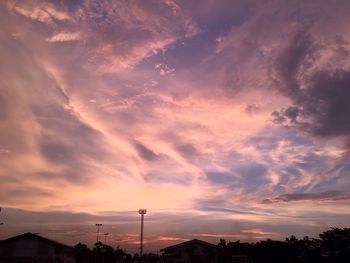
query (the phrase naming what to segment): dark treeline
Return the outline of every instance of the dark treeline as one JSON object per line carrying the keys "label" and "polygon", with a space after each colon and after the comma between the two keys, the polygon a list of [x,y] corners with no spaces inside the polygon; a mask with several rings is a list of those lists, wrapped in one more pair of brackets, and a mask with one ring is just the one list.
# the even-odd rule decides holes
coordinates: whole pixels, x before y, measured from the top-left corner
{"label": "dark treeline", "polygon": [[239,241],[226,243],[225,239],[221,239],[218,245],[219,249],[219,262],[221,263],[232,262],[232,257],[235,256],[242,255],[246,256],[247,262],[258,263],[334,263],[350,263],[350,228],[333,228],[320,234],[318,239],[306,237],[298,240],[294,235],[288,238],[284,241],[277,241],[269,239],[255,243],[242,243]]}
{"label": "dark treeline", "polygon": [[[124,262],[122,263],[140,262],[140,258],[137,253],[133,255],[127,253],[119,247],[115,249],[112,247],[104,244],[100,242],[96,242],[93,249],[88,248],[87,245],[80,243],[74,246],[74,256],[77,263],[109,263]],[[157,254],[149,253],[142,256],[142,262],[148,263],[152,263],[159,262],[159,257]]]}
{"label": "dark treeline", "polygon": [[[249,243],[237,241],[233,242],[227,242],[221,238],[218,247],[218,263],[231,263],[233,257],[240,256],[246,258],[245,262],[254,263],[350,263],[350,228],[332,228],[320,234],[318,238],[310,238],[306,236],[301,239],[291,236],[283,241],[278,241],[269,239],[253,243]],[[156,262],[161,262],[161,256],[152,253],[143,255],[142,261],[138,254],[131,255],[127,253],[119,247],[115,249],[98,241],[93,249],[89,249],[85,244],[78,243],[74,248],[76,263],[92,263],[139,262],[151,263]]]}

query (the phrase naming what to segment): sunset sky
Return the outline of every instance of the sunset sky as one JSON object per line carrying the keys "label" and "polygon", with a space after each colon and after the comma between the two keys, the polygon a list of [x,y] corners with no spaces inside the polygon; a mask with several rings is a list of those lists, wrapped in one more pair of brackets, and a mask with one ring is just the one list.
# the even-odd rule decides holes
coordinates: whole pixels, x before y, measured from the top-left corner
{"label": "sunset sky", "polygon": [[30,231],[72,245],[82,241],[91,246],[97,237],[95,223],[103,223],[101,232],[109,232],[108,243],[113,246],[119,245],[129,251],[136,251],[139,240],[139,208],[147,208],[145,227],[145,251],[155,251],[168,245],[195,238],[217,243],[220,238],[253,242],[265,238],[282,239],[294,233],[297,237],[314,236],[332,226],[346,227],[350,224],[350,2],[346,0],[291,1],[287,0],[159,0],[101,1],[89,0],[25,1],[5,0],[0,3],[0,203],[2,209],[0,216],[0,239]]}

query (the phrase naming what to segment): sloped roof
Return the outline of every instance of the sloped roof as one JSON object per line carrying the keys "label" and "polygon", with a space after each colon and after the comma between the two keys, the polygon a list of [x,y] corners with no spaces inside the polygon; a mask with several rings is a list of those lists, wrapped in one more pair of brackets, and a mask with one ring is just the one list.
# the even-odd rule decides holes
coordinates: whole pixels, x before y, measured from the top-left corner
{"label": "sloped roof", "polygon": [[29,232],[19,235],[0,241],[0,245],[11,242],[16,241],[22,239],[26,239],[30,238],[35,239],[58,246],[64,247],[72,249],[72,247],[56,241],[46,238],[30,232]]}
{"label": "sloped roof", "polygon": [[188,246],[194,244],[198,244],[204,246],[215,248],[217,248],[217,246],[211,243],[197,239],[194,239],[187,241],[177,244],[167,247],[164,248],[159,251],[164,251],[166,250],[179,248]]}

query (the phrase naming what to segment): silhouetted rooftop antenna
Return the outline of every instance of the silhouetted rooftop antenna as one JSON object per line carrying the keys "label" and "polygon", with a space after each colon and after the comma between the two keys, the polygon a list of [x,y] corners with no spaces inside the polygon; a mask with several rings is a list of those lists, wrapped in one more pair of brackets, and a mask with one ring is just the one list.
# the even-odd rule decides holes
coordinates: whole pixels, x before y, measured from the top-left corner
{"label": "silhouetted rooftop antenna", "polygon": [[140,257],[142,256],[143,252],[143,230],[144,220],[144,216],[147,212],[147,210],[145,209],[139,209],[139,213],[141,216],[141,227],[140,242]]}

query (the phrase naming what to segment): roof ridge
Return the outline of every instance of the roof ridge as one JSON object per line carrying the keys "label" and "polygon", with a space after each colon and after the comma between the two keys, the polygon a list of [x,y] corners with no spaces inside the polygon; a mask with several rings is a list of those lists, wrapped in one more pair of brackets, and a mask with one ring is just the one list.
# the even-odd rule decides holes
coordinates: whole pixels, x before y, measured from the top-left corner
{"label": "roof ridge", "polygon": [[13,236],[9,238],[2,240],[1,243],[10,242],[10,241],[18,239],[22,237],[27,236],[33,237],[42,240],[47,241],[53,243],[57,245],[63,246],[69,248],[73,248],[70,246],[57,241],[44,237],[34,233],[28,232],[24,233],[19,235]]}
{"label": "roof ridge", "polygon": [[207,245],[211,246],[215,247],[213,246],[217,247],[217,245],[210,243],[209,242],[198,239],[195,238],[195,239],[188,240],[177,244],[166,247],[160,250],[161,251],[168,250],[166,249],[171,249],[182,246],[187,245],[187,244],[196,242]]}

